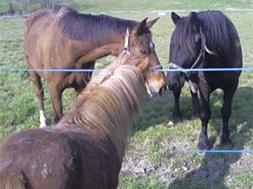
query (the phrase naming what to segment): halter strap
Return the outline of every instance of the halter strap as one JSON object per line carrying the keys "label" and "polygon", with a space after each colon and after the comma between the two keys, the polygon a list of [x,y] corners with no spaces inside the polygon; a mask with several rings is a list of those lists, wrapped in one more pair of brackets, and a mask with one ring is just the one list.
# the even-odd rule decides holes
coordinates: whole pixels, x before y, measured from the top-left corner
{"label": "halter strap", "polygon": [[204,57],[205,51],[204,49],[201,49],[199,54],[197,58],[190,68],[190,69],[194,69],[198,64],[202,56],[203,57]]}
{"label": "halter strap", "polygon": [[[198,89],[195,83],[191,81],[189,77],[190,77],[189,74],[190,76],[189,72],[191,71],[186,71],[185,68],[182,67],[174,63],[170,62],[169,64],[169,68],[172,69],[177,69],[182,72],[185,73],[185,74],[188,79],[188,81],[187,81],[189,85],[189,87],[192,92],[193,93],[197,93]],[[194,69],[199,63],[201,58],[204,57],[205,49],[201,49],[199,54],[198,56],[190,68],[190,69]]]}
{"label": "halter strap", "polygon": [[[198,64],[201,58],[204,57],[205,50],[203,49],[201,49],[199,54],[198,56],[190,68],[190,69],[194,69]],[[181,71],[182,72],[187,73],[191,71],[186,71],[185,68],[182,67],[172,62],[169,63],[169,68],[172,69],[177,69]]]}
{"label": "halter strap", "polygon": [[162,66],[160,65],[155,65],[151,67],[150,70],[153,71],[162,71]]}
{"label": "halter strap", "polygon": [[185,69],[182,67],[177,65],[177,64],[170,62],[169,64],[169,68],[172,69],[176,69],[181,71],[182,72],[186,73]]}

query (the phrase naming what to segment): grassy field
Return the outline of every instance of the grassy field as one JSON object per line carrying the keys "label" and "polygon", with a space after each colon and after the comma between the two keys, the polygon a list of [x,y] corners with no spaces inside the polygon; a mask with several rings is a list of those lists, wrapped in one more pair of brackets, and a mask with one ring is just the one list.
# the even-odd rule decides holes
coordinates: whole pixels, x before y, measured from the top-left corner
{"label": "grassy field", "polygon": [[229,8],[253,8],[252,0],[208,0],[204,1],[198,0],[193,0],[189,2],[188,0],[171,1],[165,0],[159,0],[155,1],[149,0],[143,0],[139,1],[131,0],[125,1],[109,0],[103,1],[105,0],[95,0],[97,1],[89,0],[84,1],[76,0],[72,0],[71,3],[67,3],[70,1],[66,1],[58,0],[59,4],[67,5],[70,4],[82,11],[89,12],[96,12],[100,11],[104,12],[104,11],[108,12],[119,11],[132,11],[139,10],[137,11],[144,10],[142,11],[151,10],[155,10],[178,9],[206,9]]}
{"label": "grassy field", "polygon": [[[173,103],[172,93],[168,91],[162,97],[154,99],[145,104],[142,110],[133,130],[131,140],[122,169],[119,188],[124,189],[207,189],[211,188],[216,189],[248,189],[253,188],[253,155],[247,154],[231,154],[227,155],[213,154],[178,153],[187,149],[195,149],[200,128],[200,120],[191,116],[191,99],[187,87],[185,87],[181,98],[183,121],[172,127],[168,125]],[[132,0],[126,1],[109,0],[105,1],[99,0],[88,0],[84,1],[74,0],[70,4],[84,12],[105,12],[113,16],[140,20],[146,17],[155,18],[159,15],[155,10],[179,9],[181,15],[187,15],[191,9],[226,9],[225,13],[234,23],[240,36],[243,49],[244,66],[253,66],[253,42],[252,31],[253,11],[248,10],[253,7],[253,0],[228,0],[214,1],[208,0],[204,1],[196,0],[189,1],[185,0],[172,1],[162,0],[154,1],[148,0],[136,1]],[[38,127],[38,109],[32,86],[27,77],[27,73],[0,71],[0,141],[13,132],[32,127]],[[253,73],[245,73],[241,74],[240,85],[233,101],[233,113],[231,117],[231,137],[236,149],[253,149]],[[0,20],[0,68],[7,67],[25,67],[23,55],[23,21],[21,17],[2,18]],[[161,63],[167,68],[169,46],[169,40],[174,26],[170,18],[169,13],[165,12],[153,29],[153,37]],[[220,109],[222,105],[222,91],[216,91],[211,97],[212,118],[209,125],[209,136],[214,143],[215,149],[219,149],[219,137],[222,121],[220,115]],[[64,104],[66,111],[74,98],[73,91],[69,90],[64,93]],[[48,117],[52,117],[52,108],[46,92],[46,109]],[[6,8],[5,3],[0,0],[0,11]],[[68,1],[61,1],[60,4],[69,4]],[[108,59],[98,60],[103,63]],[[239,8],[244,10],[230,11]]]}

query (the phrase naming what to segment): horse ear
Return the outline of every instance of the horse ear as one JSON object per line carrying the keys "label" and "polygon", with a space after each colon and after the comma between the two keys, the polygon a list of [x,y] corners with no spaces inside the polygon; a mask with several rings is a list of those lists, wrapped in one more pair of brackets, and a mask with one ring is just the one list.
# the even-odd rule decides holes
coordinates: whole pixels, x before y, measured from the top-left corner
{"label": "horse ear", "polygon": [[147,28],[151,28],[160,18],[160,17],[157,18],[147,22],[146,25]]}
{"label": "horse ear", "polygon": [[179,20],[182,18],[174,12],[172,12],[171,14],[171,18],[173,21],[175,25],[178,21]]}
{"label": "horse ear", "polygon": [[135,34],[140,35],[144,33],[147,28],[147,25],[146,27],[148,17],[147,17],[134,27],[134,30]]}
{"label": "horse ear", "polygon": [[200,23],[196,12],[191,12],[190,17],[190,21],[192,24],[198,26],[196,25],[200,25]]}

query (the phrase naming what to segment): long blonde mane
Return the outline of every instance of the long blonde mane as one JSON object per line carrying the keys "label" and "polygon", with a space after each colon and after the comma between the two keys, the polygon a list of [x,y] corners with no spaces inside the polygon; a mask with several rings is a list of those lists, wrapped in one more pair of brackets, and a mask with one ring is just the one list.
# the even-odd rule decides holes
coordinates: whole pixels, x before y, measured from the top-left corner
{"label": "long blonde mane", "polygon": [[123,52],[116,61],[108,66],[100,73],[94,77],[92,79],[86,88],[78,97],[75,103],[68,114],[63,117],[62,121],[58,124],[59,128],[63,124],[70,123],[85,130],[89,130],[89,133],[95,133],[97,132],[102,133],[109,137],[116,149],[119,157],[121,160],[123,158],[125,149],[127,144],[127,140],[129,133],[129,129],[133,122],[134,116],[138,111],[146,96],[146,89],[144,83],[144,79],[141,71],[133,65],[129,65],[128,61],[130,56],[127,52]]}

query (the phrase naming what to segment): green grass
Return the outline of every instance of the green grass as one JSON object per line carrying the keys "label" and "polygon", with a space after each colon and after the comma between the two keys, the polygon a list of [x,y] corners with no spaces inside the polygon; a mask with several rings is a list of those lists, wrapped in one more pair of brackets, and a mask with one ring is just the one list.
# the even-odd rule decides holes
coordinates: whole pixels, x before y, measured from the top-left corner
{"label": "green grass", "polygon": [[[120,177],[120,189],[137,189],[141,188],[158,189],[168,188],[172,189],[203,188],[242,188],[252,188],[253,182],[252,173],[245,171],[245,167],[253,171],[252,155],[226,156],[207,156],[199,154],[182,154],[176,152],[179,150],[196,148],[198,136],[200,129],[200,121],[192,117],[191,110],[191,98],[187,87],[184,87],[181,102],[183,121],[173,126],[167,126],[173,105],[173,97],[169,91],[161,97],[148,102],[144,106],[134,126],[131,139],[126,156],[126,162],[132,162],[131,168],[124,168]],[[32,86],[29,81],[26,73],[12,72],[4,72],[0,71],[0,141],[11,133],[19,130],[38,126],[38,109]],[[187,15],[191,9],[200,9],[215,8],[222,9],[230,7],[237,8],[253,8],[253,1],[246,0],[242,1],[213,1],[209,0],[205,1],[196,0],[190,1],[183,0],[179,1],[150,1],[146,0],[140,1],[121,1],[111,0],[105,1],[99,0],[93,1],[89,0],[85,1],[75,0],[70,4],[84,12],[108,12],[113,16],[135,19],[140,20],[146,17],[154,18],[159,15],[149,10],[185,9],[178,14]],[[235,96],[233,104],[233,113],[231,119],[231,134],[235,147],[240,148],[253,149],[253,122],[252,118],[253,106],[253,73],[242,73],[239,88]],[[0,18],[0,66],[11,67],[25,67],[23,52],[23,18]],[[229,16],[234,23],[240,35],[243,51],[244,65],[252,66],[253,58],[252,54],[253,40],[252,34],[253,28],[252,22],[253,12],[232,12],[228,11],[224,13]],[[156,45],[156,50],[163,65],[167,67],[169,47],[169,40],[174,26],[168,13],[160,18],[159,22],[152,28],[154,41]],[[215,148],[219,148],[218,143],[221,125],[220,109],[222,105],[222,92],[214,92],[211,99],[212,117],[208,128],[210,137],[215,143]],[[212,175],[199,181],[196,179],[188,180],[188,176],[194,172],[200,177],[203,170],[208,170]],[[74,98],[74,95],[71,90],[67,90],[63,97],[66,111]],[[52,117],[52,108],[46,89],[46,112],[49,118]],[[210,165],[217,165],[222,174],[217,179]],[[137,174],[136,166],[150,171],[146,174]],[[0,0],[0,10],[3,10],[6,3]],[[104,59],[98,61],[104,63],[109,61]],[[133,10],[141,11],[128,13]],[[116,12],[123,10],[127,12]]]}
{"label": "green grass", "polygon": [[69,5],[79,9],[79,10],[87,12],[97,12],[129,11],[136,11],[157,10],[180,9],[184,9],[188,10],[195,9],[212,9],[235,8],[253,8],[253,1],[251,0],[205,0],[207,1],[194,0],[190,1],[186,0],[175,1],[161,0],[152,1],[154,0],[144,0],[140,1],[130,0],[126,1],[112,0],[95,0],[97,1],[90,0],[82,1],[78,0],[74,0],[70,2],[66,1],[59,0],[55,2],[65,5]]}
{"label": "green grass", "polygon": [[[220,9],[243,8],[253,8],[253,0],[207,0],[203,1],[199,0],[190,0],[192,1],[184,0],[177,1],[159,0],[154,1],[152,0],[143,0],[139,1],[131,0],[126,1],[114,0],[95,0],[97,1],[89,0],[84,1],[80,0],[74,0],[70,1],[64,0],[53,0],[54,4],[70,6],[84,12],[124,12],[137,11],[158,10],[181,9],[185,10],[200,9]],[[23,9],[23,12],[29,12],[38,8],[42,5],[38,3],[30,4],[25,4],[16,0],[14,5],[18,6],[18,9]],[[0,0],[0,12],[9,10],[9,0]]]}
{"label": "green grass", "polygon": [[153,188],[158,189],[165,189],[167,188],[165,184],[159,183],[159,181],[154,177],[148,177],[141,179],[136,178],[132,176],[131,175],[126,173],[122,173],[121,176],[121,182],[119,186],[119,189],[153,189]]}

